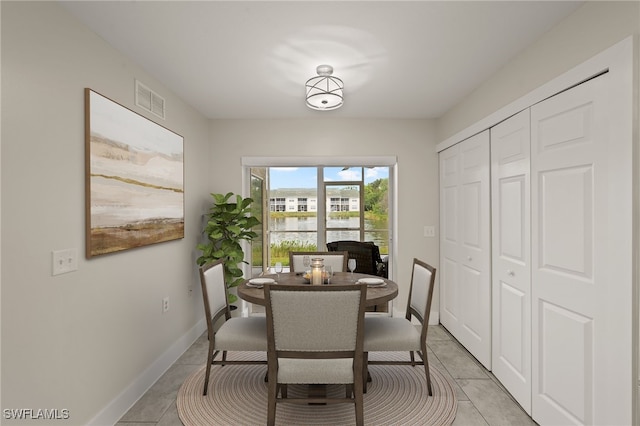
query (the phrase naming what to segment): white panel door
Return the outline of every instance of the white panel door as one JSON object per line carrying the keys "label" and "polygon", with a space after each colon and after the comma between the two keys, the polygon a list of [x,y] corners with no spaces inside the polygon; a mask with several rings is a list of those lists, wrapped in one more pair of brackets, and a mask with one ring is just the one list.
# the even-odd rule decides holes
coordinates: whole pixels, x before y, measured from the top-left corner
{"label": "white panel door", "polygon": [[458,327],[460,308],[458,299],[459,239],[458,220],[459,214],[459,192],[460,170],[459,145],[454,145],[439,154],[440,194],[440,247],[441,245],[439,278],[440,286],[440,321],[452,334]]}
{"label": "white panel door", "polygon": [[615,264],[629,248],[624,243],[619,219],[628,215],[620,212],[620,206],[625,206],[627,197],[616,184],[618,170],[626,166],[611,160],[616,157],[619,142],[608,137],[607,118],[607,75],[605,74],[533,106],[531,110],[532,144],[531,155],[532,191],[532,264],[533,376],[532,417],[540,424],[581,424],[622,425],[631,424],[631,281],[617,279],[622,272]]}
{"label": "white panel door", "polygon": [[528,109],[491,128],[492,248],[492,371],[527,413],[531,415],[531,291],[530,236],[530,111]]}
{"label": "white panel door", "polygon": [[487,369],[491,369],[491,312],[490,251],[490,184],[489,131],[487,130],[464,141],[440,153],[441,197],[441,309],[441,322]]}

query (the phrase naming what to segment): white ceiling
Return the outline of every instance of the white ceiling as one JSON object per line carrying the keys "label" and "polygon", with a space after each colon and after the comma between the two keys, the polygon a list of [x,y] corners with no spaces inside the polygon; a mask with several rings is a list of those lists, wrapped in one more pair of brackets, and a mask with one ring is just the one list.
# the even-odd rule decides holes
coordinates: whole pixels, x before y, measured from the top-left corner
{"label": "white ceiling", "polygon": [[[468,2],[452,1],[184,1],[72,1],[63,3],[65,7],[114,47],[132,59],[193,107],[209,118],[308,118],[321,116],[364,118],[438,118],[534,41],[581,5],[580,1],[472,1]],[[334,66],[334,74],[345,83],[344,106],[336,111],[314,111],[304,105],[304,82],[315,75],[315,66],[326,63]],[[151,87],[162,96],[164,89]]]}

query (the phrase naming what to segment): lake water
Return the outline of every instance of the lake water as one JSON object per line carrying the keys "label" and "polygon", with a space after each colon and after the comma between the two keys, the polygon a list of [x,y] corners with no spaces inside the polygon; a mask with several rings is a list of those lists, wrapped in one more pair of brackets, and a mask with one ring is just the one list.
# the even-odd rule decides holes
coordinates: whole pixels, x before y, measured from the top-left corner
{"label": "lake water", "polygon": [[[278,244],[284,241],[297,241],[303,244],[311,244],[316,245],[317,217],[285,217],[283,218],[270,218],[271,244]],[[386,253],[388,245],[388,234],[387,221],[373,221],[365,220],[365,241],[372,241]],[[330,231],[327,237],[327,241],[349,240],[359,240],[359,231]],[[355,217],[350,218],[330,219],[328,225],[330,227],[359,227],[359,218]],[[319,248],[320,252],[325,248]]]}

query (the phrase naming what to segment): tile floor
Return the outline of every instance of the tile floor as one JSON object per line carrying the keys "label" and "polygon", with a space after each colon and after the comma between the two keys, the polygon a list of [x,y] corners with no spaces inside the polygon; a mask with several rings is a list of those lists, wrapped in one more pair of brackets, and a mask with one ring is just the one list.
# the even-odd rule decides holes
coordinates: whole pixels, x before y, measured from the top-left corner
{"label": "tile floor", "polygon": [[[504,389],[494,376],[482,366],[441,326],[430,326],[428,335],[429,359],[431,364],[450,376],[456,384],[458,403],[457,414],[454,425],[461,426],[489,425],[493,426],[536,425]],[[206,361],[207,341],[204,333],[121,419],[115,426],[181,426],[175,403],[178,390],[183,380]]]}

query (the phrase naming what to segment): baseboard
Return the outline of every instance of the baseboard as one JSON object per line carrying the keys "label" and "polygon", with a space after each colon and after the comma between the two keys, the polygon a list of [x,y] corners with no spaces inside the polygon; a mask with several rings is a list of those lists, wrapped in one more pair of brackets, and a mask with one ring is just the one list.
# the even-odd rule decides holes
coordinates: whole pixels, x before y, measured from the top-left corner
{"label": "baseboard", "polygon": [[98,426],[115,425],[122,417],[148,390],[176,361],[195,341],[206,329],[206,322],[204,318],[197,323],[186,333],[181,337],[146,369],[126,388],[94,417],[88,424]]}

